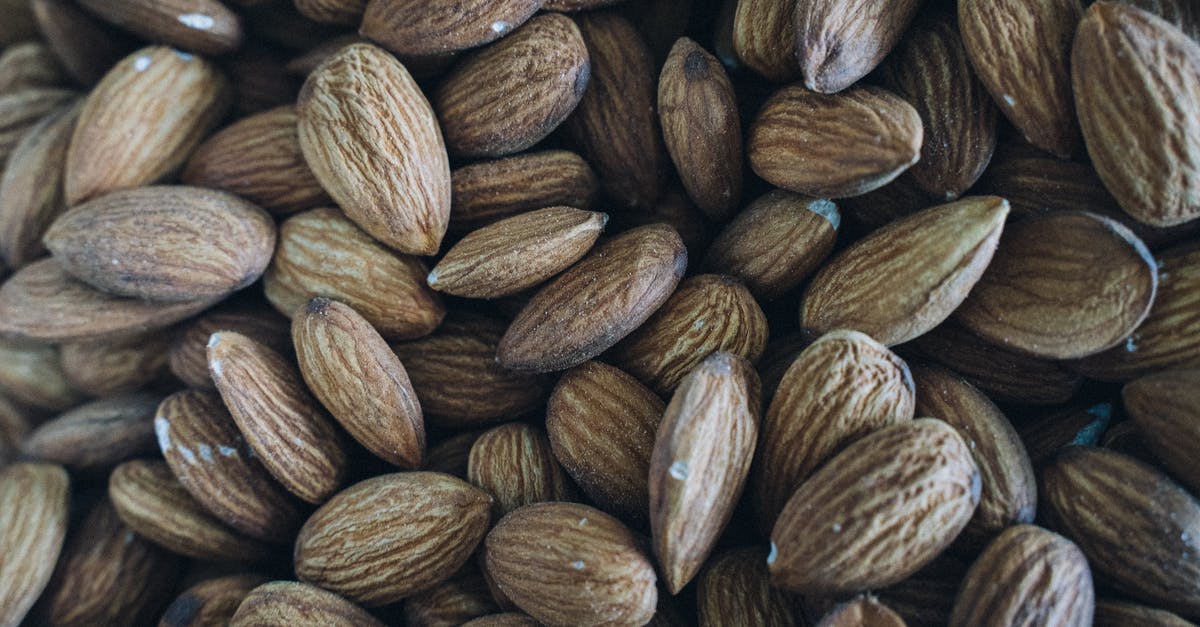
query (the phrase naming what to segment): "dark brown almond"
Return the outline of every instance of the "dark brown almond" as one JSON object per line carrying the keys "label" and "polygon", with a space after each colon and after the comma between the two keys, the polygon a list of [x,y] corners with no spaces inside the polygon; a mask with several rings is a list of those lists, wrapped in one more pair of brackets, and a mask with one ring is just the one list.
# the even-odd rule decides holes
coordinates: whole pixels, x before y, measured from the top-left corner
{"label": "dark brown almond", "polygon": [[141,393],[114,397],[85,403],[42,424],[29,435],[22,447],[26,457],[62,465],[76,472],[98,471],[107,469],[126,459],[155,451],[153,415],[161,397],[155,394]]}
{"label": "dark brown almond", "polygon": [[59,348],[34,343],[0,340],[0,390],[14,400],[38,409],[54,411],[63,411],[77,405],[84,397],[79,391],[72,388],[63,369]]}
{"label": "dark brown almond", "polygon": [[423,470],[448,474],[466,481],[468,475],[469,455],[475,440],[481,435],[483,431],[467,431],[446,438],[430,447],[427,453]]}
{"label": "dark brown almond", "polygon": [[92,396],[103,397],[134,392],[160,381],[166,372],[168,347],[171,339],[171,334],[162,330],[123,339],[65,343],[60,346],[60,356],[63,373],[71,387]]}
{"label": "dark brown almond", "polygon": [[876,229],[916,213],[942,201],[932,197],[919,185],[914,177],[902,175],[886,185],[868,193],[843,199],[837,204],[841,212],[850,222],[872,230]]}
{"label": "dark brown almond", "polygon": [[1107,402],[1088,405],[1078,405],[1049,415],[1021,426],[1019,433],[1031,461],[1036,469],[1040,468],[1050,461],[1059,450],[1069,445],[1099,446],[1102,438],[1112,435],[1114,430],[1109,428],[1113,417],[1113,405]]}
{"label": "dark brown almond", "polygon": [[464,623],[462,627],[537,627],[542,624],[525,614],[513,612],[514,613],[505,613],[483,616]]}
{"label": "dark brown almond", "polygon": [[800,77],[801,69],[795,53],[795,43],[797,39],[795,28],[796,3],[786,0],[737,0],[735,12],[731,17],[732,45],[736,58],[756,72],[776,83],[786,83]]}
{"label": "dark brown almond", "polygon": [[26,88],[0,94],[0,167],[5,166],[10,156],[28,132],[32,128],[44,117],[60,107],[76,98],[76,93],[65,89],[43,87]]}
{"label": "dark brown almond", "polygon": [[1139,378],[1125,385],[1122,393],[1125,409],[1137,426],[1141,436],[1159,461],[1186,485],[1195,491],[1200,487],[1200,466],[1192,452],[1200,441],[1200,426],[1194,418],[1200,414],[1200,370],[1168,370]]}
{"label": "dark brown almond", "polygon": [[542,0],[479,0],[465,4],[448,0],[429,2],[425,0],[371,0],[367,5],[359,30],[361,35],[377,42],[398,55],[429,56],[473,48],[487,44],[507,35],[530,19],[542,5]]}
{"label": "dark brown almond", "polygon": [[545,372],[570,368],[600,354],[637,328],[665,302],[681,278],[687,265],[687,253],[677,232],[669,226],[658,224],[633,229],[600,244],[588,256],[540,290],[529,302],[508,328],[497,349],[497,359],[502,366],[515,370]]}
{"label": "dark brown almond", "polygon": [[696,590],[699,624],[706,627],[725,625],[776,627],[792,627],[805,624],[794,615],[791,601],[783,591],[771,586],[766,560],[768,551],[757,548],[743,548],[729,551],[708,560],[698,578]]}
{"label": "dark brown almond", "polygon": [[590,166],[577,154],[563,150],[547,150],[470,164],[454,170],[451,175],[452,187],[452,204],[449,229],[453,232],[466,232],[486,225],[508,216],[526,211],[555,206],[568,206],[580,209],[591,209],[596,205],[600,185]]}
{"label": "dark brown almond", "polygon": [[61,551],[67,529],[70,487],[68,475],[62,467],[48,464],[18,463],[0,469],[0,545],[4,550],[4,560],[0,562],[0,581],[6,582],[0,589],[0,624],[14,627],[21,623],[49,581]]}
{"label": "dark brown almond", "polygon": [[364,12],[368,4],[368,0],[294,0],[294,4],[299,12],[308,19],[319,23],[352,26],[359,24],[362,20]]}
{"label": "dark brown almond", "polygon": [[265,627],[271,625],[324,625],[330,627],[382,627],[383,623],[361,608],[341,596],[306,583],[285,581],[274,581],[259,586],[248,593],[229,622],[230,627]]}
{"label": "dark brown almond", "polygon": [[493,600],[487,584],[479,568],[471,561],[460,572],[437,586],[425,592],[408,598],[404,603],[404,616],[407,624],[416,627],[459,627],[472,619],[501,611]]}
{"label": "dark brown almond", "polygon": [[54,87],[66,83],[68,79],[58,61],[49,48],[41,42],[31,41],[6,47],[0,55],[0,94],[25,88],[44,87]]}
{"label": "dark brown almond", "polygon": [[80,8],[70,0],[30,0],[30,6],[37,22],[38,30],[63,67],[78,84],[90,86],[98,82],[110,68],[134,47],[133,40]]}
{"label": "dark brown almond", "polygon": [[[302,83],[286,71],[286,60],[283,53],[259,43],[255,43],[243,48],[223,64],[233,85],[235,113],[241,116],[255,115],[278,107],[294,105]],[[298,144],[293,146],[299,156]]]}
{"label": "dark brown almond", "polygon": [[682,189],[671,187],[664,192],[654,206],[648,209],[636,208],[613,213],[612,217],[615,225],[614,232],[657,223],[667,224],[676,230],[687,249],[690,259],[700,259],[712,238],[713,226],[702,211],[695,207]]}
{"label": "dark brown almond", "polygon": [[543,430],[521,423],[510,423],[486,431],[475,440],[469,456],[467,474],[468,480],[493,496],[497,518],[525,505],[537,502],[575,500],[575,492],[562,468],[552,453],[551,444]]}
{"label": "dark brown almond", "polygon": [[1193,627],[1194,623],[1186,620],[1173,613],[1160,609],[1128,602],[1109,599],[1098,599],[1096,602],[1093,627]]}
{"label": "dark brown almond", "polygon": [[252,589],[266,582],[266,577],[254,574],[236,574],[204,580],[190,587],[177,597],[165,610],[159,623],[159,627],[208,627],[214,625],[225,625],[233,616],[242,602]]}
{"label": "dark brown almond", "polygon": [[818,0],[797,5],[794,17],[794,52],[799,62],[806,86],[813,91],[829,94],[848,88],[873,70],[901,39],[921,4],[920,0],[893,0],[886,2],[876,2],[872,0]]}
{"label": "dark brown almond", "polygon": [[264,307],[260,301],[237,301],[222,305],[188,323],[172,341],[167,357],[171,372],[190,388],[213,389],[213,384],[208,364],[207,345],[213,333],[220,331],[234,331],[256,340],[281,353],[288,353],[292,347],[288,320],[269,307]]}
{"label": "dark brown almond", "polygon": [[161,42],[193,52],[209,55],[219,55],[237,48],[242,43],[243,33],[239,16],[218,0],[78,0],[81,6],[106,21],[149,40]]}
{"label": "dark brown almond", "polygon": [[947,552],[902,582],[878,592],[879,597],[906,620],[910,626],[943,626],[948,623],[956,598],[957,593],[969,566]]}

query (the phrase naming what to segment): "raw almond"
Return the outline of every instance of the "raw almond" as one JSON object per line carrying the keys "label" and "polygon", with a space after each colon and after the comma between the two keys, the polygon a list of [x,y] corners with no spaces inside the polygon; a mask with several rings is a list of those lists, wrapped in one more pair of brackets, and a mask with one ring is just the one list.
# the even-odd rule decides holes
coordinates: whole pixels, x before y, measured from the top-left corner
{"label": "raw almond", "polygon": [[905,621],[891,609],[871,595],[860,595],[853,599],[837,606],[826,614],[817,625],[817,627],[905,627]]}
{"label": "raw almond", "polygon": [[861,331],[888,346],[905,342],[923,334],[944,321],[965,299],[992,259],[1009,209],[1007,201],[996,197],[970,197],[953,203],[930,208],[882,228],[855,243],[832,260],[816,275],[805,292],[801,308],[802,326],[819,333],[838,328],[851,328]]}
{"label": "raw almond", "polygon": [[1179,28],[1194,40],[1200,40],[1200,12],[1197,12],[1195,4],[1186,0],[1119,0],[1122,2],[1150,12],[1164,19]]}
{"label": "raw almond", "polygon": [[58,108],[76,98],[76,93],[65,89],[37,87],[39,88],[26,88],[0,94],[0,167],[5,166],[10,156],[29,130],[36,125],[38,121]]}
{"label": "raw almond", "polygon": [[116,340],[73,342],[60,345],[60,356],[63,373],[70,386],[91,396],[104,397],[134,392],[162,380],[166,372],[167,351],[171,337],[169,333],[154,331],[149,333]]}
{"label": "raw almond", "polygon": [[1096,603],[1093,627],[1188,627],[1195,624],[1173,613],[1160,609],[1128,602],[1109,599],[1098,599]]}
{"label": "raw almond", "polygon": [[221,305],[188,323],[173,340],[167,354],[168,363],[172,374],[191,388],[214,389],[208,364],[207,345],[213,333],[220,331],[234,331],[253,338],[271,348],[282,353],[287,353],[292,347],[288,320],[258,300],[236,300]]}
{"label": "raw almond", "polygon": [[771,81],[779,83],[789,82],[801,76],[801,70],[795,52],[796,33],[795,28],[796,3],[785,0],[736,0],[736,8],[732,18],[732,45],[737,59]]}
{"label": "raw almond", "polygon": [[[391,603],[427,589],[448,578],[465,563],[486,532],[492,500],[485,492],[458,479],[438,473],[412,472],[378,476],[354,485],[337,494],[308,519],[296,540],[294,559],[296,572],[301,580],[323,587],[368,607]],[[389,505],[403,503],[403,508]]]}
{"label": "raw almond", "polygon": [[483,616],[467,622],[463,624],[463,627],[536,627],[542,624],[525,614],[513,612]]}
{"label": "raw almond", "polygon": [[1095,446],[1099,444],[1102,436],[1111,436],[1114,430],[1110,428],[1113,416],[1113,406],[1109,403],[1099,403],[1091,405],[1083,405],[1056,412],[1039,420],[1022,425],[1019,433],[1031,461],[1035,468],[1040,468],[1050,461],[1059,450],[1067,446],[1074,445]]}
{"label": "raw almond", "polygon": [[398,55],[423,56],[459,51],[488,44],[520,28],[541,6],[542,0],[481,0],[464,4],[445,0],[430,2],[419,0],[371,0],[367,5],[359,30],[361,35],[377,42]]}
{"label": "raw almond", "polygon": [[768,551],[757,548],[742,548],[728,551],[707,561],[697,580],[696,592],[699,624],[703,627],[716,627],[722,625],[760,625],[764,627],[793,627],[804,624],[794,616],[791,599],[782,591],[771,586],[766,560]]}
{"label": "raw almond", "polygon": [[200,54],[217,55],[232,51],[241,45],[243,36],[241,21],[239,16],[218,0],[79,0],[81,6],[104,20],[149,40],[161,42]]}
{"label": "raw almond", "polygon": [[448,580],[426,592],[407,598],[404,604],[404,616],[407,624],[419,627],[456,627],[467,623],[472,619],[501,611],[492,598],[487,583],[479,569],[472,560],[458,573]]}
{"label": "raw almond", "polygon": [[67,528],[70,485],[66,471],[59,466],[49,464],[19,463],[0,469],[0,545],[4,551],[4,559],[0,564],[0,581],[6,582],[0,590],[0,625],[15,627],[21,623],[49,581],[62,548]]}
{"label": "raw almond", "polygon": [[551,444],[543,430],[521,423],[510,423],[486,431],[475,440],[468,459],[467,477],[470,482],[491,494],[494,500],[497,518],[525,505],[537,502],[575,500],[574,491],[567,476],[552,453]]}
{"label": "raw almond", "polygon": [[298,101],[300,146],[308,164],[322,186],[354,222],[383,244],[408,254],[427,255],[436,253],[446,229],[450,207],[450,172],[443,138],[432,108],[404,66],[387,52],[370,44],[354,44],[338,50],[309,75]]}
{"label": "raw almond", "polygon": [[608,349],[643,323],[665,302],[682,277],[687,264],[687,253],[677,232],[669,226],[656,224],[627,231],[595,247],[588,256],[537,292],[508,328],[497,349],[497,359],[502,366],[513,370],[543,372],[562,370],[582,363]]}
{"label": "raw almond", "polygon": [[24,410],[5,397],[0,394],[0,469],[12,462],[17,456],[21,443],[30,429],[29,418]]}
{"label": "raw almond", "polygon": [[73,471],[82,472],[104,470],[132,457],[154,452],[153,416],[161,397],[155,394],[143,393],[112,397],[85,403],[42,424],[30,434],[21,447],[28,458],[59,464]]}
{"label": "raw almond", "polygon": [[563,150],[546,150],[465,165],[454,170],[451,175],[452,193],[452,205],[449,229],[453,232],[467,232],[514,214],[546,207],[567,206],[579,209],[591,209],[596,205],[600,184],[590,166],[577,154]]}
{"label": "raw almond", "polygon": [[80,109],[77,103],[68,103],[43,117],[14,148],[0,181],[0,254],[9,268],[18,268],[43,255],[46,250],[40,239],[52,221],[66,208],[62,190],[63,165],[71,137]]}
{"label": "raw almond", "polygon": [[43,42],[30,41],[6,47],[0,57],[0,94],[25,88],[42,87],[54,87],[66,83],[68,79],[55,56]]}
{"label": "raw almond", "polygon": [[79,7],[69,0],[31,0],[29,4],[37,23],[38,30],[65,70],[75,81],[84,86],[91,86],[97,83],[112,66],[135,47],[134,40]]}
{"label": "raw almond", "polygon": [[918,0],[889,0],[882,2],[867,0],[818,0],[796,4],[794,50],[802,70],[805,86],[816,92],[830,94],[844,90],[872,71],[898,42],[921,4]]}
{"label": "raw almond", "polygon": [[1125,385],[1123,395],[1125,409],[1137,426],[1139,432],[1160,463],[1194,491],[1200,488],[1200,467],[1191,452],[1200,440],[1200,430],[1194,417],[1200,414],[1200,369],[1182,369],[1164,371],[1137,379]]}
{"label": "raw almond", "polygon": [[382,627],[382,623],[361,608],[337,594],[300,582],[274,581],[262,585],[250,591],[229,621],[229,626],[244,627],[260,625],[317,624],[333,627]]}
{"label": "raw almond", "polygon": [[331,24],[353,26],[360,23],[368,4],[368,0],[293,0],[297,10],[304,16],[312,21],[324,24]]}
{"label": "raw almond", "polygon": [[72,388],[63,369],[59,349],[42,344],[16,341],[0,341],[0,389],[14,400],[38,409],[54,411],[62,411],[77,405],[83,398],[79,391]]}
{"label": "raw almond", "polygon": [[469,455],[475,441],[483,431],[467,431],[446,438],[430,447],[427,453],[423,470],[448,474],[466,481],[468,475]]}
{"label": "raw almond", "polygon": [[250,574],[236,574],[206,580],[191,586],[176,598],[165,610],[159,623],[160,627],[205,627],[216,624],[227,624],[251,590],[266,582],[266,578],[260,575]]}

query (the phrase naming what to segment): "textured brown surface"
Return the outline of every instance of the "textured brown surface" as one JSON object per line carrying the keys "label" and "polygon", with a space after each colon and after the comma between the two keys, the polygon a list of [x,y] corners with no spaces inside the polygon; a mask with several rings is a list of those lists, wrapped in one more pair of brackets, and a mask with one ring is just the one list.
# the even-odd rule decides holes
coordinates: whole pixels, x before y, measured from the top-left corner
{"label": "textured brown surface", "polygon": [[596,205],[599,192],[599,183],[589,164],[577,154],[562,150],[546,150],[475,163],[455,169],[452,173],[452,208],[450,218],[450,230],[459,232],[468,231],[517,213],[554,206],[567,206],[579,209],[591,209]]}
{"label": "textured brown surface", "polygon": [[805,624],[794,615],[791,600],[783,591],[771,586],[766,562],[767,550],[759,548],[739,548],[716,555],[707,561],[697,580],[696,594],[699,623],[707,627],[721,625],[776,627],[792,627]]}
{"label": "textured brown surface", "polygon": [[208,364],[207,345],[213,332],[226,330],[238,332],[281,352],[290,351],[292,346],[288,320],[269,307],[263,307],[260,301],[234,301],[216,308],[188,322],[172,340],[167,356],[170,372],[190,388],[213,389],[213,384]]}
{"label": "textured brown surface", "polygon": [[82,401],[83,395],[71,386],[62,365],[59,348],[32,343],[0,341],[0,389],[11,399],[38,409],[54,411],[64,411]]}
{"label": "textured brown surface", "polygon": [[1166,370],[1137,379],[1125,385],[1123,392],[1124,405],[1129,416],[1135,423],[1140,437],[1161,463],[1178,479],[1193,490],[1200,489],[1200,462],[1193,453],[1200,444],[1200,421],[1195,420],[1200,414],[1200,370],[1194,369]]}
{"label": "textured brown surface", "polygon": [[237,574],[205,580],[184,590],[165,610],[159,623],[160,627],[209,627],[213,625],[226,625],[249,592],[266,581],[265,577],[253,574]]}
{"label": "textured brown surface", "polygon": [[171,336],[169,332],[152,331],[148,333],[117,340],[67,343],[60,345],[60,354],[63,373],[70,386],[91,396],[103,397],[134,392],[162,378],[167,369],[167,352]]}
{"label": "textured brown surface", "polygon": [[454,0],[372,0],[367,5],[359,31],[364,37],[376,41],[398,55],[427,56],[452,52],[482,46],[510,34],[514,29],[518,29],[538,11],[543,0],[479,0],[466,3]]}
{"label": "textured brown surface", "polygon": [[382,623],[353,603],[333,593],[305,583],[284,581],[274,581],[262,585],[250,591],[228,623],[233,627],[263,627],[283,625],[324,625],[330,627],[382,627]]}
{"label": "textured brown surface", "polygon": [[522,423],[511,423],[488,430],[478,437],[472,446],[468,461],[467,479],[493,496],[497,518],[525,505],[537,502],[575,500],[575,492],[567,476],[553,454],[549,439],[542,429]]}
{"label": "textured brown surface", "polygon": [[63,545],[67,524],[70,487],[67,474],[61,467],[48,464],[18,463],[0,469],[0,546],[4,547],[4,560],[0,562],[0,578],[5,584],[0,590],[0,625],[15,626],[20,624],[49,581]]}
{"label": "textured brown surface", "polygon": [[920,0],[814,0],[798,4],[794,16],[794,53],[799,61],[805,84],[811,90],[822,93],[835,93],[847,88],[873,70],[901,39],[921,4]]}
{"label": "textured brown surface", "polygon": [[161,397],[155,394],[137,393],[96,400],[82,404],[38,426],[27,438],[21,447],[28,458],[59,464],[75,472],[102,471],[130,458],[151,453],[155,450],[153,417]]}
{"label": "textured brown surface", "polygon": [[241,18],[218,0],[78,0],[81,6],[104,20],[149,40],[163,43],[200,54],[217,55],[231,51],[241,45],[243,36]]}
{"label": "textured brown surface", "polygon": [[773,82],[786,83],[800,77],[801,70],[795,55],[795,3],[788,0],[737,0],[732,25],[732,47],[740,61]]}

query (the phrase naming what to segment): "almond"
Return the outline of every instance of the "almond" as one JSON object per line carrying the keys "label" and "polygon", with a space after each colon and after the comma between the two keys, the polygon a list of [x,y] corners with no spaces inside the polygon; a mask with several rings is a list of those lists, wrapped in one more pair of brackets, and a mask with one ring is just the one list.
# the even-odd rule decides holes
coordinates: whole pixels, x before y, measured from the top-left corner
{"label": "almond", "polygon": [[535,286],[564,270],[583,257],[596,241],[608,220],[607,214],[562,207],[549,207],[504,219],[470,233],[451,248],[427,277],[427,282],[434,290],[470,298],[496,298],[513,294]]}
{"label": "almond", "polygon": [[6,46],[24,40],[34,38],[37,32],[36,24],[32,18],[26,4],[19,1],[5,0],[1,5],[9,18],[0,29],[0,45]]}
{"label": "almond", "polygon": [[316,209],[290,217],[280,227],[277,251],[264,277],[266,298],[283,314],[290,317],[314,296],[324,296],[350,305],[386,338],[407,339],[425,336],[437,327],[446,313],[438,296],[424,284],[428,269],[418,258],[392,252],[362,231],[336,209]]}
{"label": "almond", "polygon": [[269,307],[263,307],[260,301],[237,300],[220,306],[186,324],[180,333],[173,339],[167,354],[168,363],[172,374],[191,388],[214,389],[208,365],[207,346],[212,334],[219,331],[233,331],[251,337],[277,351],[285,353],[292,349],[288,320]]}
{"label": "almond", "polygon": [[942,200],[933,197],[921,187],[913,176],[901,175],[886,185],[875,190],[858,196],[845,198],[838,203],[841,213],[849,219],[850,223],[860,225],[868,229],[873,230],[914,214]]}
{"label": "almond", "polygon": [[664,192],[654,206],[648,209],[636,208],[611,214],[616,226],[613,230],[618,232],[638,227],[659,223],[665,224],[676,230],[684,244],[691,259],[700,259],[712,238],[713,227],[704,213],[694,206],[683,190],[671,187]]}
{"label": "almond", "polygon": [[6,47],[0,55],[0,92],[8,92],[25,88],[58,86],[68,81],[67,77],[55,56],[47,46],[40,42],[30,41]]}
{"label": "almond", "polygon": [[83,204],[60,216],[47,231],[43,241],[65,270],[98,289],[116,295],[163,301],[188,301],[224,297],[255,282],[265,270],[275,246],[275,227],[269,215],[262,209],[228,193],[186,186],[156,186],[111,192]]}
{"label": "almond", "polygon": [[[936,557],[965,527],[980,497],[980,476],[966,443],[950,425],[934,419],[921,419],[886,427],[851,444],[808,479],[789,500],[771,534],[773,550],[768,562],[773,582],[786,589],[812,594],[836,594],[889,585],[903,580]],[[921,534],[909,532],[921,528]]]}
{"label": "almond", "polygon": [[1200,467],[1192,454],[1193,443],[1200,442],[1200,431],[1194,417],[1200,414],[1200,369],[1168,370],[1136,379],[1124,386],[1123,395],[1125,409],[1137,426],[1140,434],[1159,462],[1194,491],[1200,488]]}
{"label": "almond", "polygon": [[800,77],[801,71],[794,46],[797,39],[795,28],[796,3],[785,0],[736,0],[736,8],[732,20],[732,43],[737,59],[759,74],[776,83],[785,83]]}
{"label": "almond", "polygon": [[20,624],[49,581],[62,548],[68,521],[69,481],[66,471],[58,466],[48,464],[18,463],[0,469],[0,542],[5,558],[0,564],[0,581],[6,582],[0,590],[0,625],[15,627]]}
{"label": "almond", "polygon": [[101,21],[68,0],[31,0],[29,4],[41,35],[67,73],[80,85],[91,86],[98,82],[112,66],[134,48],[134,41],[106,23]]}
{"label": "almond", "polygon": [[1168,611],[1123,601],[1118,601],[1110,599],[1098,599],[1096,603],[1093,626],[1098,627],[1122,627],[1136,625],[1150,627],[1187,627],[1194,624]]}
{"label": "almond", "polygon": [[0,341],[0,389],[14,400],[38,409],[54,411],[62,411],[77,405],[83,398],[79,392],[72,388],[63,369],[59,350],[52,346],[24,342]]}
{"label": "almond", "polygon": [[965,299],[992,259],[1009,209],[1008,202],[996,197],[969,197],[959,201],[925,210],[880,229],[855,243],[832,260],[816,275],[805,292],[801,308],[802,326],[818,333],[840,328],[855,328],[890,346],[918,337],[945,320]]}
{"label": "almond", "polygon": [[654,550],[669,592],[676,594],[697,574],[732,515],[748,476],[758,434],[759,384],[757,375],[748,361],[731,353],[715,351],[686,376],[676,390],[659,424],[649,471],[650,517]]}
{"label": "almond", "polygon": [[309,75],[298,101],[300,145],[306,160],[321,185],[354,222],[379,241],[404,253],[423,255],[436,253],[446,229],[450,207],[450,174],[445,147],[433,110],[403,65],[383,49],[367,44],[353,44],[337,51]]}
{"label": "almond", "polygon": [[1098,446],[1102,436],[1111,435],[1113,430],[1109,428],[1113,417],[1113,406],[1109,403],[1098,403],[1090,405],[1080,405],[1056,412],[1039,420],[1022,425],[1019,433],[1031,461],[1036,468],[1040,468],[1053,458],[1059,449],[1072,445]]}
{"label": "almond", "polygon": [[696,590],[699,624],[705,626],[730,625],[762,625],[766,627],[792,627],[803,624],[794,614],[791,601],[784,592],[771,586],[766,562],[767,554],[765,549],[743,548],[728,551],[707,561],[697,580]]}
{"label": "almond", "polygon": [[360,23],[367,6],[369,0],[293,0],[297,10],[304,16],[312,21],[324,24],[332,24],[352,26]]}
{"label": "almond", "polygon": [[209,55],[219,55],[235,49],[242,43],[242,25],[238,15],[217,0],[80,0],[81,6],[104,20],[149,40],[161,42],[193,52]]}
{"label": "almond", "polygon": [[72,137],[65,168],[65,193],[68,204],[73,206],[111,191],[137,187],[161,180],[182,166],[191,152],[224,115],[231,103],[229,82],[214,65],[204,59],[161,46],[153,46],[141,49],[125,57],[107,73],[86,99]]}
{"label": "almond", "polygon": [[60,345],[60,354],[63,373],[70,386],[91,396],[104,397],[134,392],[165,378],[168,346],[171,338],[167,332],[151,332],[116,340],[73,342]]}
{"label": "almond", "polygon": [[108,398],[85,403],[42,424],[29,435],[21,447],[28,458],[59,464],[76,472],[104,470],[132,457],[154,452],[153,417],[161,396],[143,393]]}
{"label": "almond", "polygon": [[543,5],[543,8],[548,11],[573,12],[594,9],[619,2],[621,0],[546,0]]}
{"label": "almond", "polygon": [[159,624],[162,627],[203,627],[215,624],[227,624],[250,591],[266,581],[265,577],[253,574],[236,574],[206,580],[191,586],[176,598],[166,609]]}
{"label": "almond", "polygon": [[292,331],[300,370],[308,387],[351,436],[377,456],[404,469],[420,468],[425,446],[425,430],[421,407],[403,364],[376,330],[352,308],[339,302],[319,297],[313,299],[294,316]]}
{"label": "almond", "polygon": [[[412,472],[378,476],[354,485],[337,494],[311,516],[297,536],[294,557],[296,573],[301,580],[323,587],[367,606],[376,606],[391,603],[427,589],[448,578],[465,563],[486,532],[492,499],[483,491],[455,478],[438,473]],[[386,504],[402,502],[404,507],[391,507]]]}
{"label": "almond", "polygon": [[359,31],[362,36],[375,41],[398,55],[426,56],[463,50],[484,45],[507,35],[517,29],[538,11],[542,4],[541,0],[484,0],[465,4],[443,0],[436,2],[427,2],[420,0],[371,0],[367,5]]}
{"label": "almond", "polygon": [[498,515],[502,516],[522,506],[537,502],[574,500],[575,495],[569,480],[552,453],[551,444],[543,430],[520,423],[510,423],[486,431],[475,440],[469,455],[467,474],[468,481],[492,494]]}
{"label": "almond", "polygon": [[425,592],[408,598],[404,604],[404,616],[407,624],[416,627],[457,627],[475,618],[499,611],[498,607],[493,600],[480,569],[471,561],[458,573],[441,584]]}
{"label": "almond", "polygon": [[591,209],[596,205],[600,184],[590,166],[577,154],[563,150],[546,150],[465,165],[454,170],[451,175],[452,193],[452,205],[449,229],[456,232],[470,231],[511,215],[545,207],[568,206],[580,209]]}
{"label": "almond", "polygon": [[208,346],[209,366],[217,389],[250,447],[269,472],[290,491],[309,503],[320,504],[338,489],[345,475],[346,455],[340,438],[331,421],[305,388],[298,369],[270,348],[237,332],[214,332]]}
{"label": "almond", "polygon": [[772,184],[811,197],[836,198],[859,195],[886,185],[919,160],[924,128],[917,110],[896,95],[876,87],[857,87],[835,95],[815,93],[798,86],[787,86],[774,93],[761,108],[750,129],[746,149],[753,171]]}
{"label": "almond", "polygon": [[657,597],[655,569],[639,548],[636,537],[616,519],[594,508],[575,503],[537,503],[516,510],[505,517],[488,533],[484,546],[487,569],[503,593],[537,621],[552,626],[618,624],[639,625],[647,623],[654,614]]}
{"label": "almond", "polygon": [[479,617],[473,620],[463,623],[463,627],[536,627],[542,624],[527,615],[519,613],[503,613]]}
{"label": "almond", "polygon": [[[227,60],[224,66],[229,73],[235,97],[234,109],[238,115],[253,115],[284,106],[294,105],[301,86],[301,81],[286,71],[286,60],[283,53],[260,45],[249,45]],[[293,147],[296,157],[300,155],[293,125]]]}
{"label": "almond", "polygon": [[1200,12],[1196,11],[1195,5],[1187,0],[1119,0],[1122,2],[1142,9],[1152,13],[1164,19],[1179,28],[1194,40],[1200,40]]}
{"label": "almond", "polygon": [[447,437],[429,448],[425,460],[423,470],[448,474],[466,481],[468,475],[469,455],[474,443],[483,431],[468,431]]}
{"label": "almond", "polygon": [[872,71],[898,42],[921,4],[918,0],[894,0],[886,2],[875,2],[868,0],[818,0],[798,4],[795,11],[795,23],[794,52],[799,61],[806,88],[820,93],[831,94],[846,89]]}
{"label": "almond", "polygon": [[1078,151],[1080,136],[1072,99],[1071,44],[1082,15],[1081,0],[998,0],[967,0],[958,4],[958,22],[967,54],[978,76],[1000,109],[1031,144],[1066,159]]}
{"label": "almond", "polygon": [[886,426],[910,421],[914,414],[914,386],[907,364],[889,350],[860,332],[840,330],[823,335],[791,361],[767,410],[761,426],[752,495],[760,529],[768,532],[793,493],[817,469],[852,442]]}
{"label": "almond", "polygon": [[969,566],[947,552],[902,582],[879,592],[880,599],[912,625],[945,625],[949,622],[958,591]]}
{"label": "almond", "polygon": [[39,88],[21,89],[0,94],[0,167],[5,166],[11,154],[29,131],[33,127],[44,117],[75,98],[77,94],[68,90],[56,88]]}
{"label": "almond", "polygon": [[502,366],[513,370],[545,372],[570,368],[600,354],[637,328],[664,303],[683,275],[687,262],[687,254],[677,232],[668,226],[659,224],[632,229],[601,244],[580,262],[539,290],[510,325],[497,349],[497,359]]}
{"label": "almond", "polygon": [[0,396],[0,469],[12,462],[17,456],[21,443],[30,430],[29,418],[24,410],[16,405],[4,396]]}
{"label": "almond", "polygon": [[273,581],[261,585],[249,592],[228,623],[232,626],[245,627],[256,625],[319,624],[334,627],[382,627],[382,623],[361,608],[338,595],[301,582]]}

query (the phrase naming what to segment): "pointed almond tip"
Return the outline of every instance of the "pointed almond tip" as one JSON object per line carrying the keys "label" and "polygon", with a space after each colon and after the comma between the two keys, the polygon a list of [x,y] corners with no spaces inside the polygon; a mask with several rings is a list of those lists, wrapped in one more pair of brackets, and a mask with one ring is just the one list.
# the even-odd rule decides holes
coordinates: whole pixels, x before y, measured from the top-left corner
{"label": "pointed almond tip", "polygon": [[221,332],[214,332],[210,337],[206,347],[210,349],[217,347],[221,341]]}
{"label": "pointed almond tip", "polygon": [[428,286],[434,289],[437,289],[438,280],[439,278],[439,272],[436,267],[426,276],[426,282]]}

